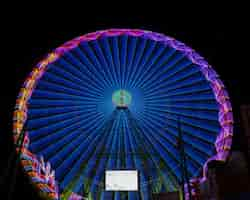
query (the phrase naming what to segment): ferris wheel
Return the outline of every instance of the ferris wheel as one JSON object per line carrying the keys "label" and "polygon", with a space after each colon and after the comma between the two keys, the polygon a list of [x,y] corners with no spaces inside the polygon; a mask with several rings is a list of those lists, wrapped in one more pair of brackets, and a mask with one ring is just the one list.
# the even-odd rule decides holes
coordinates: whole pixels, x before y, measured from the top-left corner
{"label": "ferris wheel", "polygon": [[[17,99],[16,108],[14,115],[14,137],[16,144],[22,139],[21,154],[21,164],[34,185],[45,198],[58,199],[80,198],[86,194],[93,199],[101,199],[108,200],[125,198],[129,200],[138,199],[150,199],[150,193],[155,193],[177,191],[183,182],[182,175],[183,169],[179,143],[183,143],[184,154],[186,159],[186,175],[191,180],[203,181],[206,177],[207,163],[212,160],[225,160],[229,152],[232,140],[233,128],[232,110],[228,95],[223,84],[214,70],[203,58],[181,42],[165,35],[149,31],[128,29],[110,29],[84,35],[67,42],[50,53],[39,63],[35,67],[26,80]],[[109,192],[104,190],[104,172],[113,169],[135,169],[139,171],[140,191],[134,192]]]}

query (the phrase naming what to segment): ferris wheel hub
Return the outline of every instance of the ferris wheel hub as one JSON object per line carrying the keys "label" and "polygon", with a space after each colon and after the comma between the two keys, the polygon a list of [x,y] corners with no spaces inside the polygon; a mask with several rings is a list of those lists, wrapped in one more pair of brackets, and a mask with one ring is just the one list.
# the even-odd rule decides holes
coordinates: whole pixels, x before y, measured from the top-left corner
{"label": "ferris wheel hub", "polygon": [[112,96],[112,101],[118,109],[119,108],[128,108],[128,107],[131,103],[132,98],[131,94],[127,91],[123,89],[121,89],[116,91],[115,91]]}

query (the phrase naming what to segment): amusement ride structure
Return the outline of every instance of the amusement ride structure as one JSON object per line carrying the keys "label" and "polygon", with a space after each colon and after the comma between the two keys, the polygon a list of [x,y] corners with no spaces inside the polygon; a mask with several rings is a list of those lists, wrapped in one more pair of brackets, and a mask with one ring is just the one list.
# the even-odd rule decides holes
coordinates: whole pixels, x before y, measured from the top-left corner
{"label": "amusement ride structure", "polygon": [[[130,200],[151,199],[152,193],[169,192],[183,190],[185,199],[195,199],[198,194],[198,185],[206,179],[207,166],[210,161],[214,160],[225,161],[228,155],[232,141],[233,129],[233,123],[232,110],[228,94],[223,84],[214,70],[205,60],[192,49],[171,37],[149,31],[128,29],[111,29],[87,34],[76,38],[55,49],[37,64],[26,80],[18,96],[14,116],[14,138],[24,171],[29,177],[34,186],[45,199],[95,199],[110,200],[126,199]],[[105,191],[104,184],[104,178],[105,170],[134,169],[139,171],[140,191],[115,192]]]}

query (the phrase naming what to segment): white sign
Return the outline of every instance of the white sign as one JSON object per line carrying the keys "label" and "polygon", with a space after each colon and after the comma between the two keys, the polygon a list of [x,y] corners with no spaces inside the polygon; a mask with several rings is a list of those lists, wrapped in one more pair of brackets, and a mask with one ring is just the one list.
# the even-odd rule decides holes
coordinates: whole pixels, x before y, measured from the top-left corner
{"label": "white sign", "polygon": [[105,190],[108,191],[138,191],[138,171],[136,170],[107,170],[105,173]]}

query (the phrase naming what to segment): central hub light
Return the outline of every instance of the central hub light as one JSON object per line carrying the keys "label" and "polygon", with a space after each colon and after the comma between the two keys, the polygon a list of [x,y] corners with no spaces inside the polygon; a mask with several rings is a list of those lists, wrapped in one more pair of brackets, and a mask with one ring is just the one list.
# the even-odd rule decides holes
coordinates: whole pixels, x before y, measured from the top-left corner
{"label": "central hub light", "polygon": [[115,104],[117,108],[126,108],[130,105],[132,97],[131,98],[131,94],[128,91],[124,90],[117,90],[119,91],[115,91],[112,96],[112,100],[114,104]]}

